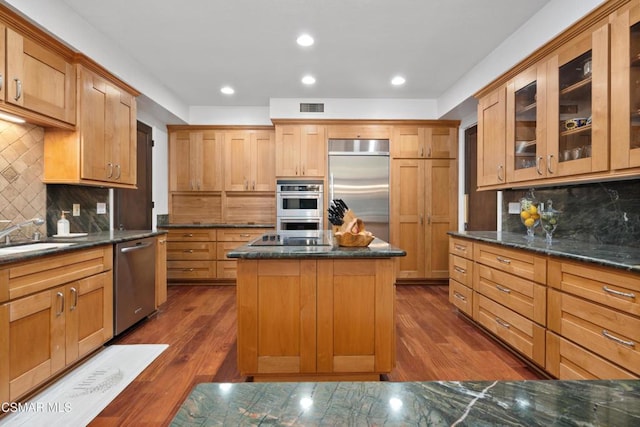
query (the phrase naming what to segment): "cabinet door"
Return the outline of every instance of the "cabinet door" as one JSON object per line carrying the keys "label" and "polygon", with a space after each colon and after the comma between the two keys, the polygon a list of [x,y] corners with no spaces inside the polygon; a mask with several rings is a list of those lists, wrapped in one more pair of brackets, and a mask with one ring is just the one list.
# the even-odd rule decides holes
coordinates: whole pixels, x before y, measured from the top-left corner
{"label": "cabinet door", "polygon": [[276,176],[281,177],[292,177],[299,176],[300,170],[300,152],[301,130],[300,126],[276,126]]}
{"label": "cabinet door", "polygon": [[113,165],[113,172],[110,177],[111,181],[125,184],[136,185],[137,181],[136,169],[137,165],[136,103],[135,97],[107,83],[107,101],[105,123],[107,127],[106,143],[105,147],[108,165]]}
{"label": "cabinet door", "polygon": [[185,131],[179,132],[172,132],[169,137],[169,191],[189,191],[193,189],[191,177],[190,140],[195,134]]}
{"label": "cabinet door", "polygon": [[167,240],[165,236],[157,236],[156,253],[156,270],[155,275],[156,305],[156,309],[167,301]]}
{"label": "cabinet door", "polygon": [[392,221],[391,228],[391,243],[406,250],[407,255],[397,262],[399,278],[411,278],[424,277],[425,271],[425,228],[424,224],[425,190],[425,161],[418,159],[396,159],[392,160],[391,197]]}
{"label": "cabinet door", "polygon": [[318,326],[317,343],[317,369],[319,373],[377,373],[390,372],[393,367],[395,351],[394,319],[394,293],[393,262],[389,259],[379,260],[318,260],[317,311]]}
{"label": "cabinet door", "polygon": [[426,158],[442,158],[453,159],[457,158],[458,146],[458,129],[455,127],[426,127],[421,129],[424,140],[424,150]]}
{"label": "cabinet door", "polygon": [[197,138],[191,142],[190,163],[191,176],[197,191],[221,191],[223,187],[223,147],[224,135],[219,132],[208,130],[197,134]]}
{"label": "cabinet door", "polygon": [[107,341],[113,337],[113,294],[112,275],[110,271],[85,278],[65,286],[66,346],[66,364],[68,365],[101,346]]}
{"label": "cabinet door", "polygon": [[275,191],[275,137],[273,131],[260,131],[251,134],[251,170],[252,174],[250,190],[255,191]]}
{"label": "cabinet door", "polygon": [[395,126],[393,133],[393,138],[390,145],[392,156],[395,158],[420,158],[424,157],[424,140],[421,136],[418,126]]}
{"label": "cabinet door", "polygon": [[608,170],[609,164],[609,147],[608,143],[609,123],[608,83],[609,79],[609,34],[608,25],[604,25],[593,31],[578,37],[549,59],[547,66],[548,103],[547,138],[547,176],[576,175],[591,172]]}
{"label": "cabinet door", "polygon": [[505,88],[501,87],[479,100],[478,109],[478,131],[477,140],[478,172],[477,183],[480,187],[485,186],[505,184],[505,160],[506,138],[505,128],[506,124],[506,111]]}
{"label": "cabinet door", "polygon": [[108,101],[107,84],[105,80],[83,69],[81,82],[82,86],[81,102],[80,127],[82,133],[81,140],[81,153],[82,157],[81,170],[81,178],[89,180],[108,181],[114,172],[113,168],[109,169],[108,164],[111,156],[110,149],[106,142],[106,133],[107,127],[106,118]]}
{"label": "cabinet door", "polygon": [[426,257],[425,277],[432,278],[449,278],[448,265],[449,258],[448,253],[449,245],[448,232],[457,229],[457,169],[455,160],[436,159],[436,160],[425,160],[425,203],[426,209],[425,248],[424,252]]}
{"label": "cabinet door", "polygon": [[316,373],[316,260],[238,260],[238,278],[237,303],[240,308],[238,319],[238,367],[242,375],[263,374]]}
{"label": "cabinet door", "polygon": [[239,131],[235,132],[226,132],[225,137],[225,191],[245,191],[250,189],[251,182],[251,136],[250,132],[244,131]]}
{"label": "cabinet door", "polygon": [[545,76],[546,68],[544,64],[529,68],[517,76],[507,84],[506,105],[506,141],[506,166],[507,180],[510,182],[529,181],[546,177],[546,135],[540,130],[544,128],[544,123],[539,122],[546,120],[546,95]]}
{"label": "cabinet door", "polygon": [[622,169],[634,167],[640,167],[640,2],[634,1],[634,5],[628,10],[620,13],[611,22],[611,75],[616,77],[611,79],[611,98],[616,101],[611,103],[611,169]]}
{"label": "cabinet door", "polygon": [[71,63],[51,50],[45,48],[29,38],[7,27],[6,34],[6,50],[7,77],[5,81],[8,86],[6,100],[8,102],[50,117],[73,124],[76,122],[76,108],[75,104],[76,88],[76,70]]}
{"label": "cabinet door", "polygon": [[64,287],[55,288],[13,301],[0,306],[0,399],[4,402],[15,401],[65,367],[65,302]]}
{"label": "cabinet door", "polygon": [[308,177],[324,177],[326,168],[325,166],[328,158],[327,145],[324,126],[310,125],[305,125],[300,127],[300,161],[301,175]]}

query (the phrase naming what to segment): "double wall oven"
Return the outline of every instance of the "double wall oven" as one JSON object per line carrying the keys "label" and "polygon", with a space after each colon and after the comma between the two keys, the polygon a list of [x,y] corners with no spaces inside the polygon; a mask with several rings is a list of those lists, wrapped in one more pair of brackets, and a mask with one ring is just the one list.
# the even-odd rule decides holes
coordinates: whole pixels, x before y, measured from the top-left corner
{"label": "double wall oven", "polygon": [[276,192],[277,206],[277,223],[276,228],[278,232],[283,231],[312,231],[323,230],[323,218],[324,214],[323,193],[323,181],[319,180],[278,180]]}

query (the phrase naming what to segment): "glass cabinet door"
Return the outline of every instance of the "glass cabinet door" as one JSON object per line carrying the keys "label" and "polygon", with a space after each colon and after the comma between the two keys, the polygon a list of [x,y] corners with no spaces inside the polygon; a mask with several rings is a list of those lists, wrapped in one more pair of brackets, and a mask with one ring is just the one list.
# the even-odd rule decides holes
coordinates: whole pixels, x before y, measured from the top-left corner
{"label": "glass cabinet door", "polygon": [[507,121],[506,125],[507,151],[507,182],[515,182],[543,178],[546,174],[543,162],[546,151],[545,136],[539,130],[543,128],[539,122],[544,119],[546,98],[545,94],[544,75],[538,71],[545,68],[534,66],[518,75],[507,84]]}
{"label": "glass cabinet door", "polygon": [[549,60],[548,65],[549,116],[547,156],[546,160],[547,176],[556,176],[571,175],[608,169],[608,89],[608,25],[604,26],[577,38]]}
{"label": "glass cabinet door", "polygon": [[629,10],[619,13],[611,23],[611,68],[612,72],[611,97],[613,101],[611,107],[611,170],[640,167],[640,1],[634,1],[632,6]]}

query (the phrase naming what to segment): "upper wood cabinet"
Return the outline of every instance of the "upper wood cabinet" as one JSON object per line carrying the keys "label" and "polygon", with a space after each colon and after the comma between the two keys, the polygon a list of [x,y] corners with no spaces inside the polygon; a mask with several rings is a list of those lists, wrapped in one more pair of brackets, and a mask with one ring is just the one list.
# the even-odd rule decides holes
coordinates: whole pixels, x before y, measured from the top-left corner
{"label": "upper wood cabinet", "polygon": [[44,164],[44,182],[106,186],[111,187],[133,188],[137,185],[136,162],[137,153],[136,130],[136,105],[135,94],[118,86],[112,81],[83,66],[79,66],[78,115],[76,132],[49,128],[45,133]]}
{"label": "upper wood cabinet", "polygon": [[391,153],[394,158],[456,158],[458,142],[457,127],[435,127],[407,126],[395,126],[391,143]]}
{"label": "upper wood cabinet", "polygon": [[611,21],[611,98],[616,101],[611,103],[611,169],[616,170],[636,167],[640,167],[640,1],[631,1],[630,7],[618,13]]}
{"label": "upper wood cabinet", "polygon": [[[0,91],[0,102],[1,108],[39,123],[68,127],[76,123],[76,69],[69,58],[48,47],[43,45],[14,29],[0,23],[0,72],[2,80]],[[47,122],[47,117],[55,120]]]}
{"label": "upper wood cabinet", "polygon": [[505,87],[500,87],[478,100],[478,126],[477,143],[478,169],[477,183],[479,187],[495,185],[506,183],[505,157],[506,147],[506,108]]}
{"label": "upper wood cabinet", "polygon": [[207,130],[201,131],[178,131],[170,133],[169,142],[169,191],[221,191],[223,186],[222,161],[223,141],[224,135],[221,131]]}
{"label": "upper wood cabinet", "polygon": [[275,143],[274,132],[269,130],[259,131],[243,130],[225,132],[224,142],[225,160],[225,191],[275,191]]}
{"label": "upper wood cabinet", "polygon": [[324,177],[326,168],[327,154],[327,142],[324,126],[310,124],[308,125],[277,125],[275,145],[276,153],[276,177]]}

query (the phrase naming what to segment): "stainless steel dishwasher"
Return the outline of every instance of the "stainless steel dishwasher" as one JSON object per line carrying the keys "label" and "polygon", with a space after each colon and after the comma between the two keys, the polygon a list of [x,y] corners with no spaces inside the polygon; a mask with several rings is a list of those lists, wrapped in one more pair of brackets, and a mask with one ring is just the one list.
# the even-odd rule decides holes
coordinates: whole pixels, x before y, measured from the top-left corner
{"label": "stainless steel dishwasher", "polygon": [[156,251],[155,244],[156,238],[144,238],[116,244],[114,255],[114,333],[116,336],[155,311],[155,257]]}

